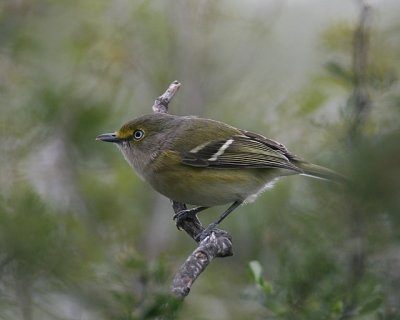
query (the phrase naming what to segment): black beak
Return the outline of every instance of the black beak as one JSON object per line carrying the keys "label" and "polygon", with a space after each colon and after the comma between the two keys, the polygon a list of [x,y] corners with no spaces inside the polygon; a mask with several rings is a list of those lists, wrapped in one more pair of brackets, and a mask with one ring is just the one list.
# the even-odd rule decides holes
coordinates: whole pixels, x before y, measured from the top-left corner
{"label": "black beak", "polygon": [[104,133],[106,134],[102,134],[96,137],[96,140],[98,140],[106,142],[111,142],[116,143],[121,142],[121,139],[117,137],[115,133]]}

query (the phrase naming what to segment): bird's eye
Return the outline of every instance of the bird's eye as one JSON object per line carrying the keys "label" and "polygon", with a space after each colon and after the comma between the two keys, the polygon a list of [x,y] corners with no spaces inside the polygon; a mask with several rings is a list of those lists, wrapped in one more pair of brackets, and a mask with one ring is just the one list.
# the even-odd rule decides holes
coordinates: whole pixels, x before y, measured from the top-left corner
{"label": "bird's eye", "polygon": [[133,138],[136,140],[139,140],[143,138],[144,136],[144,132],[141,130],[135,130],[133,134]]}

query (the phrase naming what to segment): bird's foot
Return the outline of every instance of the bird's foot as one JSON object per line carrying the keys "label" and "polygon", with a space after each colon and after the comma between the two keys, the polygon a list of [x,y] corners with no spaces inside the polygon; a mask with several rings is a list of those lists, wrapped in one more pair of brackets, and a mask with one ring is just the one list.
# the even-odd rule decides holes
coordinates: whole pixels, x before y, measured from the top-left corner
{"label": "bird's foot", "polygon": [[202,231],[202,232],[197,235],[195,241],[200,242],[202,241],[209,236],[214,232],[217,232],[222,231],[216,227],[219,225],[216,223],[211,223],[211,224],[207,226],[207,228]]}
{"label": "bird's foot", "polygon": [[175,220],[177,229],[180,231],[184,220],[197,218],[196,217],[197,213],[206,209],[208,207],[196,207],[194,208],[182,210],[177,213],[173,216],[173,220]]}

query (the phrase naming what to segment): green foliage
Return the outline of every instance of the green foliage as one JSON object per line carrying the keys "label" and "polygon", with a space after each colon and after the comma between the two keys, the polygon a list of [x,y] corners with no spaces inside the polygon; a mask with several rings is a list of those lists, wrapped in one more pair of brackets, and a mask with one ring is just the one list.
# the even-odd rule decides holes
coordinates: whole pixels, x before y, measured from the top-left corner
{"label": "green foliage", "polygon": [[[169,271],[161,260],[152,265],[148,263],[141,258],[131,253],[125,253],[117,259],[119,263],[109,276],[109,283],[110,287],[109,294],[111,298],[111,306],[104,307],[104,312],[108,314],[107,318],[115,320],[124,320],[153,319],[161,317],[165,319],[175,318],[181,306],[182,301],[175,298],[166,290],[169,278]],[[159,289],[163,287],[166,289]]]}
{"label": "green foliage", "polygon": [[[379,317],[384,314],[384,297],[382,292],[379,288],[378,279],[370,283],[364,282],[363,285],[357,288],[357,308],[349,304],[349,299],[354,298],[347,295],[355,288],[348,288],[341,278],[337,276],[340,272],[331,268],[335,263],[333,262],[326,263],[323,256],[307,257],[311,259],[304,265],[300,265],[296,263],[295,270],[292,266],[289,271],[283,270],[281,276],[284,282],[273,286],[262,277],[255,279],[259,272],[258,268],[250,267],[256,286],[248,296],[249,298],[256,296],[259,301],[265,306],[265,318],[268,319],[336,319],[346,317],[361,318],[365,316]],[[289,277],[289,283],[286,282]],[[314,274],[315,270],[318,274]]]}
{"label": "green foliage", "polygon": [[78,267],[80,258],[91,259],[95,252],[91,242],[87,237],[79,222],[71,216],[67,215],[56,216],[31,190],[22,189],[12,194],[11,198],[2,200],[0,214],[1,242],[4,265],[12,265],[15,272],[31,277],[61,277],[68,276],[72,279],[76,276],[73,271],[84,272],[84,268]]}

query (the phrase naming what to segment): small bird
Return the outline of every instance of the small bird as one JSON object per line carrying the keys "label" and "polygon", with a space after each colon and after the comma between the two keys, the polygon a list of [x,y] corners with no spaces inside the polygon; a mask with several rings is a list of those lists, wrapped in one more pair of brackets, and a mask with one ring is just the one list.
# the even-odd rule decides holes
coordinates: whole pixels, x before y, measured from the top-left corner
{"label": "small bird", "polygon": [[184,210],[175,215],[178,227],[181,220],[194,215],[212,206],[231,204],[229,208],[221,214],[218,220],[206,229],[206,234],[220,223],[236,208],[244,202],[251,202],[263,191],[272,185],[279,177],[299,174],[327,180],[344,181],[343,177],[331,170],[308,162],[288,151],[284,145],[261,135],[240,129],[218,121],[190,116],[179,116],[163,113],[154,113],[135,118],[122,126],[118,131],[99,135],[96,140],[115,143],[127,161],[135,170],[141,179],[147,182],[157,191],[172,200],[196,206],[191,209]]}

